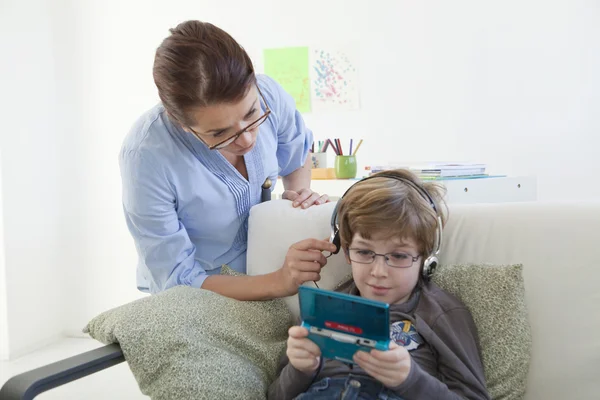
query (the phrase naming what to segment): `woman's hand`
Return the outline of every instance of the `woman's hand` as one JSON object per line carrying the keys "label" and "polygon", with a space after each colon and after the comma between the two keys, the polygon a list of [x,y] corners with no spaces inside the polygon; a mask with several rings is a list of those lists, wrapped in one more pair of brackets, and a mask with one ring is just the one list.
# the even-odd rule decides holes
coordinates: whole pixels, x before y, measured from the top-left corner
{"label": "woman's hand", "polygon": [[308,374],[313,372],[319,367],[321,352],[319,347],[307,337],[309,332],[306,328],[298,326],[293,326],[288,330],[289,337],[288,337],[286,354],[291,364],[298,370]]}
{"label": "woman's hand", "polygon": [[310,239],[306,239],[292,245],[287,252],[283,266],[278,272],[280,276],[280,281],[283,286],[283,290],[282,297],[296,294],[299,286],[308,281],[316,281],[320,280],[320,272],[322,267],[327,263],[327,259],[321,252],[326,251],[331,252],[335,251],[335,245],[326,240]]}
{"label": "woman's hand", "polygon": [[410,371],[411,365],[411,357],[408,351],[403,347],[399,346],[392,340],[388,351],[383,351],[373,350],[369,353],[362,351],[357,351],[354,356],[354,361],[366,372],[372,377],[376,379],[387,387],[392,388],[397,387],[405,381]]}
{"label": "woman's hand", "polygon": [[313,205],[318,205],[326,203],[330,201],[326,194],[320,195],[307,188],[305,188],[297,192],[292,190],[285,190],[282,195],[282,198],[293,201],[293,207],[297,207],[300,206],[304,209],[308,208]]}

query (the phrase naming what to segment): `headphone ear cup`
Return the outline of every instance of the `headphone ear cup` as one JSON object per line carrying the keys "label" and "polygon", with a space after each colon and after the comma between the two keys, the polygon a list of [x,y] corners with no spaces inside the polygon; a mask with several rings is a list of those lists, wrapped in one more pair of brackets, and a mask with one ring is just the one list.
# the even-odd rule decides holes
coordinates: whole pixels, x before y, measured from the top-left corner
{"label": "headphone ear cup", "polygon": [[336,250],[331,254],[338,254],[340,250],[341,246],[341,241],[340,236],[339,229],[337,225],[337,215],[338,209],[341,199],[341,197],[336,204],[332,213],[330,224],[331,233],[330,238],[330,242],[336,246]]}
{"label": "headphone ear cup", "polygon": [[336,250],[331,254],[338,254],[340,250],[341,246],[341,241],[340,237],[339,230],[336,230],[335,236],[331,242],[333,244],[336,246]]}
{"label": "headphone ear cup", "polygon": [[422,272],[422,275],[425,280],[429,280],[433,275],[439,263],[438,259],[434,256],[430,256],[425,260]]}

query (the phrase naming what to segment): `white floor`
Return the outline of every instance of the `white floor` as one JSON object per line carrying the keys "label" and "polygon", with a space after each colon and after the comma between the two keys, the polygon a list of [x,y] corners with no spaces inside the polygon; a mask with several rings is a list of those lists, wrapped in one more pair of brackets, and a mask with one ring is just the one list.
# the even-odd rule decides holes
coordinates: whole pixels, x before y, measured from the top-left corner
{"label": "white floor", "polygon": [[[136,382],[126,363],[120,364],[39,395],[36,399],[47,400],[57,400],[82,399],[93,400],[120,399],[134,400],[149,399],[149,397],[142,395],[139,390]],[[0,385],[4,385],[9,378],[20,373],[88,351],[102,346],[102,344],[92,339],[81,338],[73,339],[64,339],[43,349],[27,355],[16,360],[0,362]]]}

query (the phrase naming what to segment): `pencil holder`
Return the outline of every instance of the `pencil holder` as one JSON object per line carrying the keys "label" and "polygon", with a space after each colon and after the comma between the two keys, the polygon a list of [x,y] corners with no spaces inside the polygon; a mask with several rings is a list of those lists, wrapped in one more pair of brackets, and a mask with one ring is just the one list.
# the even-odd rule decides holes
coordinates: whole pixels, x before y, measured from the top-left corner
{"label": "pencil holder", "polygon": [[335,171],[337,179],[352,179],[356,177],[357,172],[357,168],[356,157],[353,155],[337,155],[335,161]]}
{"label": "pencil holder", "polygon": [[318,152],[316,153],[311,153],[311,160],[312,168],[327,168],[327,153],[323,152]]}

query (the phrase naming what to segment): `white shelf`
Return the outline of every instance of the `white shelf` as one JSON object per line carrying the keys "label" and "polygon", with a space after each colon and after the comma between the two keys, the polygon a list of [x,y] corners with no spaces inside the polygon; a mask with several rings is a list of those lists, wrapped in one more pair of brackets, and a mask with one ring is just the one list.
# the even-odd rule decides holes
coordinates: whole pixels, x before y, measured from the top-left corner
{"label": "white shelf", "polygon": [[[535,177],[494,177],[492,178],[470,179],[460,179],[436,181],[446,187],[446,202],[458,204],[517,202],[537,201],[537,181]],[[339,199],[348,188],[359,180],[311,180],[311,189],[321,194],[326,193],[333,200]],[[283,184],[279,179],[273,191],[273,198],[280,198],[283,191]]]}

